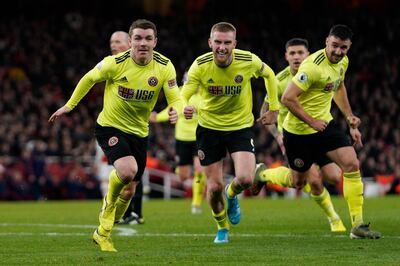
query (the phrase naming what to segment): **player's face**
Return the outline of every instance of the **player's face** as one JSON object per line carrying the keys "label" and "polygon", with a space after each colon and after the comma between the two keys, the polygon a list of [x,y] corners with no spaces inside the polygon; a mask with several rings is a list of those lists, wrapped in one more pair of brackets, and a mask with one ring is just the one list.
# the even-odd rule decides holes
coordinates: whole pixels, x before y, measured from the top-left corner
{"label": "player's face", "polygon": [[294,74],[297,73],[298,70],[301,63],[309,54],[309,52],[307,48],[303,45],[294,45],[288,47],[285,54],[285,57],[289,64],[291,72]]}
{"label": "player's face", "polygon": [[125,34],[118,32],[117,32],[113,34],[112,35],[110,39],[110,47],[112,55],[114,55],[127,50],[130,48],[129,40]]}
{"label": "player's face", "polygon": [[328,58],[330,62],[335,64],[341,61],[343,58],[347,53],[350,48],[351,44],[351,42],[349,39],[343,40],[334,36],[328,36],[326,40],[326,51]]}
{"label": "player's face", "polygon": [[215,63],[220,66],[225,66],[229,65],[232,61],[232,52],[235,47],[237,42],[235,38],[235,34],[233,31],[225,32],[214,31],[211,37],[208,41],[209,45],[213,52]]}
{"label": "player's face", "polygon": [[131,40],[131,46],[132,56],[135,62],[140,65],[144,65],[150,62],[152,58],[153,54],[153,50],[157,42],[157,38],[155,37],[153,29],[147,29],[135,28],[132,31],[130,42]]}

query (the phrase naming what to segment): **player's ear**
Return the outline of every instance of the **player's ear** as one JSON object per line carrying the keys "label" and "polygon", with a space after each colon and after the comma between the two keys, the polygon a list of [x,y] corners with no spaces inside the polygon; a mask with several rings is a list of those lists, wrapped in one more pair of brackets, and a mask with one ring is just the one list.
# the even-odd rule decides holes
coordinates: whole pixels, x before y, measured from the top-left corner
{"label": "player's ear", "polygon": [[158,38],[156,37],[154,40],[154,44],[153,48],[156,47]]}
{"label": "player's ear", "polygon": [[208,40],[208,44],[211,49],[212,47],[212,41],[210,37]]}
{"label": "player's ear", "polygon": [[237,42],[237,40],[234,40],[233,44],[233,48],[236,48]]}

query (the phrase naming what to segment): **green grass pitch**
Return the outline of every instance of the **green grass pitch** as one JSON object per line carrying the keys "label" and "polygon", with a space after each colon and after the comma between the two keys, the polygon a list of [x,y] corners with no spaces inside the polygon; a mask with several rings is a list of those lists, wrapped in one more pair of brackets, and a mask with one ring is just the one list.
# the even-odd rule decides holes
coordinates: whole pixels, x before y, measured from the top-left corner
{"label": "green grass pitch", "polygon": [[[337,234],[330,233],[328,223],[323,213],[311,199],[279,199],[245,198],[241,200],[242,218],[240,224],[231,227],[230,244],[218,245],[213,243],[216,227],[207,204],[203,203],[203,215],[190,215],[190,200],[152,200],[144,202],[145,225],[116,226],[113,235],[113,240],[118,253],[103,253],[92,243],[91,236],[98,223],[97,216],[102,201],[22,202],[12,203],[0,202],[0,265],[247,265],[400,265],[400,197],[366,198],[364,206],[364,218],[366,222],[370,221],[372,228],[382,232],[384,238],[377,240],[352,240],[348,237],[349,232]],[[343,198],[333,198],[336,209],[349,230],[350,224],[347,206]]]}

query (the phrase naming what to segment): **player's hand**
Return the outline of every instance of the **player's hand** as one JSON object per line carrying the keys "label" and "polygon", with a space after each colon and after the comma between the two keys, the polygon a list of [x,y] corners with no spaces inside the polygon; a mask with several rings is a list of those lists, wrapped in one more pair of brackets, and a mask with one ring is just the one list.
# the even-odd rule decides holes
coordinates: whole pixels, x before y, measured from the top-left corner
{"label": "player's hand", "polygon": [[350,128],[350,134],[354,142],[353,145],[355,147],[363,147],[363,145],[360,131],[356,128]]}
{"label": "player's hand", "polygon": [[360,117],[359,119],[357,116],[352,115],[347,117],[346,116],[346,120],[347,122],[350,127],[351,128],[356,129],[354,128],[358,128],[361,123]]}
{"label": "player's hand", "polygon": [[284,134],[280,133],[275,137],[277,138],[275,138],[280,148],[283,155],[286,155],[286,152],[285,147],[283,141],[283,135]]}
{"label": "player's hand", "polygon": [[186,119],[192,119],[193,117],[194,111],[195,113],[195,108],[192,106],[186,106],[185,108],[184,106],[184,110],[183,112]]}
{"label": "player's hand", "polygon": [[261,122],[264,125],[270,125],[276,123],[277,119],[277,118],[279,111],[272,111],[268,110],[268,111],[263,113],[262,116],[257,119],[257,122]]}
{"label": "player's hand", "polygon": [[59,117],[65,114],[65,113],[69,113],[71,110],[70,108],[65,105],[64,105],[51,115],[51,116],[48,121],[49,122],[53,122]]}
{"label": "player's hand", "polygon": [[157,112],[154,112],[154,111],[150,113],[149,122],[152,123],[156,123],[157,121],[156,122]]}
{"label": "player's hand", "polygon": [[169,118],[169,122],[172,124],[176,124],[176,123],[178,119],[178,114],[176,110],[172,107],[170,107],[168,111]]}
{"label": "player's hand", "polygon": [[326,121],[317,119],[314,119],[310,124],[311,127],[315,130],[321,132],[325,130],[328,124]]}

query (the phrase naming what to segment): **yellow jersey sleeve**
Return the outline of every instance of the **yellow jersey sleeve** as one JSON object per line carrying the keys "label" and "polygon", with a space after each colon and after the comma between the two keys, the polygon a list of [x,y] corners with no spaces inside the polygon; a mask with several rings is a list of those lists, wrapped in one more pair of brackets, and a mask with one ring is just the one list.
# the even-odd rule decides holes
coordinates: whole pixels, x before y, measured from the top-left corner
{"label": "yellow jersey sleeve", "polygon": [[156,115],[156,122],[167,122],[169,120],[168,109],[169,111],[169,106],[168,106],[165,108]]}
{"label": "yellow jersey sleeve", "polygon": [[252,64],[253,72],[255,77],[263,77],[267,93],[269,100],[269,110],[274,111],[279,110],[279,103],[277,93],[278,90],[276,77],[274,71],[257,56],[253,54],[252,55]]}
{"label": "yellow jersey sleeve", "polygon": [[83,76],[76,86],[72,95],[66,104],[72,111],[82,99],[96,83],[103,81],[107,79],[112,75],[110,66],[112,65],[111,57],[106,57],[91,70]]}
{"label": "yellow jersey sleeve", "polygon": [[316,68],[314,63],[311,61],[307,61],[309,62],[304,62],[300,67],[297,73],[293,79],[292,80],[301,90],[306,91],[310,88],[313,83],[319,79],[320,75],[318,68]]}

